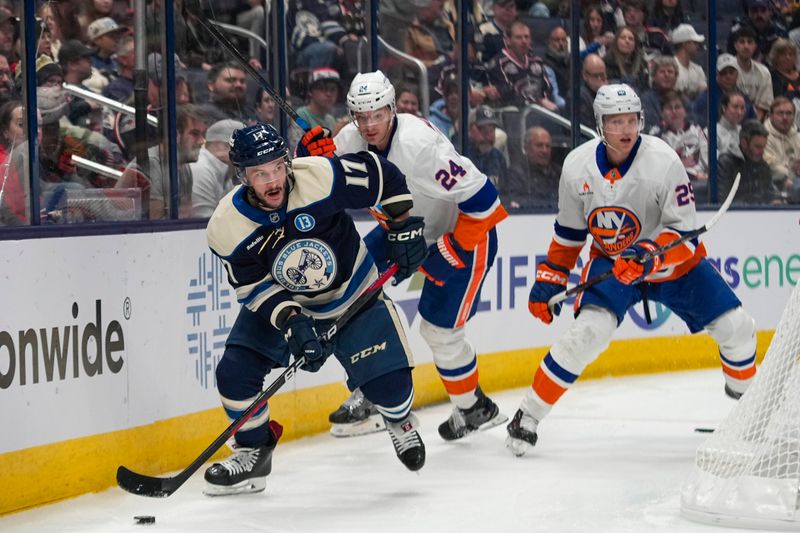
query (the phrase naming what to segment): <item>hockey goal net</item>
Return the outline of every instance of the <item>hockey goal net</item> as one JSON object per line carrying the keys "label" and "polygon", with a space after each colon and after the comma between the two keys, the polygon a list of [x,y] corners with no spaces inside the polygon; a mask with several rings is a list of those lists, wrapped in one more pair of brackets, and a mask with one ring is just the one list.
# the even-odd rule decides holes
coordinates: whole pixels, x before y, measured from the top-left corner
{"label": "hockey goal net", "polygon": [[782,530],[800,530],[800,282],[792,292],[765,357],[752,384],[719,427],[697,450],[695,464],[682,492],[681,513],[692,520],[728,526]]}

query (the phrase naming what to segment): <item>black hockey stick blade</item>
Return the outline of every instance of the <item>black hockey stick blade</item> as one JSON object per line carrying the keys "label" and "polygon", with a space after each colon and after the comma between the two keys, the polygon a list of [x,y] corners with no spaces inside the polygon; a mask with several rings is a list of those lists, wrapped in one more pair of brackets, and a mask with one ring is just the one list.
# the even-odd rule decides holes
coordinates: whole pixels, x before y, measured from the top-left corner
{"label": "black hockey stick blade", "polygon": [[693,429],[695,430],[694,431],[698,433],[714,433],[715,430],[713,428],[705,427],[697,427]]}
{"label": "black hockey stick blade", "polygon": [[[137,495],[156,498],[168,497],[178,489],[204,464],[259,410],[263,407],[280,388],[293,377],[305,360],[301,357],[293,361],[280,376],[265,389],[241,415],[235,420],[188,466],[176,475],[171,477],[156,477],[135,472],[123,466],[118,467],[116,478],[118,486],[126,491]],[[351,304],[349,308],[324,332],[319,336],[321,340],[328,341],[366,304],[374,298],[381,288],[398,271],[398,264],[393,264]]]}
{"label": "black hockey stick blade", "polygon": [[[640,259],[644,262],[668,251],[687,241],[695,238],[711,229],[727,211],[731,204],[735,196],[738,189],[741,177],[740,173],[737,173],[730,190],[725,200],[716,213],[702,226],[683,234],[678,238],[665,245],[643,255]],[[572,295],[577,294],[613,276],[613,271],[609,270],[590,279],[585,282],[553,296],[548,302],[548,306],[551,310],[554,305],[559,303],[565,300]]]}

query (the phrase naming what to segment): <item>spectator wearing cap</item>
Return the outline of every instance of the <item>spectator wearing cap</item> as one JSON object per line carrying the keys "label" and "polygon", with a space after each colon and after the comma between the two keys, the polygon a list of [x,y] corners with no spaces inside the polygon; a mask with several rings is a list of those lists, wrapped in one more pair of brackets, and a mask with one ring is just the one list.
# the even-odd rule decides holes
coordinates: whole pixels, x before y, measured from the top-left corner
{"label": "spectator wearing cap", "polygon": [[42,87],[60,87],[63,82],[63,72],[60,66],[52,61],[49,55],[41,54],[36,61],[36,72],[37,86]]}
{"label": "spectator wearing cap", "polygon": [[[298,116],[302,118],[312,127],[319,125],[331,131],[331,137],[335,136],[338,132],[350,120],[345,116],[338,119],[331,113],[337,101],[340,90],[340,74],[334,69],[325,67],[313,69],[308,77],[308,84],[307,103],[297,109]],[[295,147],[304,133],[295,123],[291,128],[289,134],[289,144]]]}
{"label": "spectator wearing cap", "polygon": [[679,24],[672,32],[672,40],[678,72],[675,88],[686,100],[694,100],[698,95],[707,88],[706,74],[701,66],[693,61],[701,45],[705,41],[705,37],[698,34],[690,24]]}
{"label": "spectator wearing cap", "polygon": [[771,169],[764,159],[764,154],[769,134],[764,125],[757,120],[746,120],[742,126],[739,138],[739,144],[742,156],[727,153],[720,156],[718,167],[718,198],[725,198],[729,192],[736,175],[741,173],[741,179],[734,203],[745,204],[778,204],[785,203],[773,182]]}
{"label": "spectator wearing cap", "polygon": [[496,131],[501,125],[494,110],[485,105],[479,105],[469,113],[469,146],[468,155],[479,170],[487,176],[496,187],[507,176],[507,167],[504,155],[495,145],[496,141]]}
{"label": "spectator wearing cap", "polygon": [[120,39],[128,30],[126,28],[119,26],[115,20],[109,17],[103,17],[95,20],[88,25],[87,30],[87,37],[90,43],[94,45],[96,51],[91,57],[92,66],[99,71],[110,80],[118,74],[119,68],[115,55],[117,53]]}
{"label": "spectator wearing cap", "polygon": [[520,20],[512,22],[506,40],[506,46],[499,55],[487,65],[491,85],[484,88],[484,92],[491,103],[496,106],[538,104],[551,111],[557,111],[558,107],[553,100],[552,89],[546,73],[545,65],[542,59],[532,53],[530,29],[526,23]]}
{"label": "spectator wearing cap", "polygon": [[208,71],[207,80],[207,87],[209,95],[209,101],[201,107],[208,115],[208,120],[213,123],[226,118],[238,120],[243,120],[252,114],[245,101],[246,85],[246,73],[238,63],[228,62],[221,62],[216,64]]}
{"label": "spectator wearing cap", "polygon": [[504,38],[510,28],[511,23],[517,19],[518,13],[517,5],[515,0],[495,0],[492,5],[493,16],[490,21],[483,24],[479,27],[479,31],[482,35],[483,45],[483,49],[481,55],[483,62],[487,62],[498,56],[505,46]]}
{"label": "spectator wearing cap", "polygon": [[[62,69],[65,83],[72,84],[87,90],[92,90],[84,83],[93,76],[93,70],[90,58],[95,51],[77,40],[73,39],[62,42],[58,55],[58,62]],[[85,100],[78,97],[70,97],[67,116],[72,123],[78,125],[86,125],[92,106]]]}
{"label": "spectator wearing cap", "polygon": [[750,98],[754,105],[759,120],[763,121],[769,109],[773,99],[772,78],[768,68],[753,58],[757,51],[754,31],[749,26],[742,26],[734,35],[734,45],[736,52],[736,67],[738,71],[737,88]]}
{"label": "spectator wearing cap", "polygon": [[508,182],[501,182],[500,194],[503,204],[513,209],[528,208],[543,208],[556,209],[558,204],[558,188],[561,171],[560,165],[552,160],[552,139],[550,133],[543,128],[536,126],[526,130],[524,143],[525,149],[526,165],[522,165],[522,170],[510,174]]}
{"label": "spectator wearing cap", "polygon": [[775,98],[771,107],[769,118],[763,123],[769,135],[764,154],[764,159],[773,171],[773,181],[778,189],[794,203],[800,202],[800,152],[800,133],[795,125],[796,108],[794,103],[786,97],[780,96]]}
{"label": "spectator wearing cap", "polygon": [[206,132],[205,139],[205,146],[201,148],[196,162],[189,163],[189,167],[192,178],[192,217],[207,218],[211,216],[222,198],[238,184],[229,157],[230,146],[229,141],[231,136],[236,129],[245,128],[245,123],[230,119],[225,119],[211,125]]}
{"label": "spectator wearing cap", "polygon": [[[720,55],[717,59],[717,63],[716,67],[717,73],[716,78],[717,84],[721,97],[727,94],[737,93],[743,94],[745,101],[745,119],[756,118],[756,111],[750,99],[737,88],[737,84],[739,73],[737,66],[737,61],[735,57],[726,53]],[[692,114],[695,121],[702,125],[707,123],[708,116],[708,90],[704,90],[692,105]],[[716,110],[715,116],[719,116],[722,110],[721,107]]]}
{"label": "spectator wearing cap", "polygon": [[773,93],[774,97],[784,96],[790,99],[800,98],[800,72],[797,68],[798,51],[796,46],[790,39],[779,38],[774,43],[767,57],[767,63],[771,74]]}
{"label": "spectator wearing cap", "polygon": [[757,47],[752,57],[760,61],[767,56],[776,39],[789,37],[786,28],[773,18],[772,8],[770,0],[745,0],[746,16],[737,18],[731,28],[727,43],[727,51],[735,56],[736,50],[735,44],[738,31],[743,28],[749,28]]}

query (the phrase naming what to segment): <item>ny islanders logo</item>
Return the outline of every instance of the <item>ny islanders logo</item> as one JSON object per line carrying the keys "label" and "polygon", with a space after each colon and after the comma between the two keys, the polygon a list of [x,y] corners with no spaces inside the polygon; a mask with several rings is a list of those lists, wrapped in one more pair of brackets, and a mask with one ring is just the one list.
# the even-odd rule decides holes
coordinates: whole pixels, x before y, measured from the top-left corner
{"label": "ny islanders logo", "polygon": [[289,290],[301,292],[315,292],[323,290],[330,286],[336,274],[336,260],[332,250],[326,243],[316,239],[300,239],[290,243],[280,251],[273,266],[273,276],[276,281]]}
{"label": "ny islanders logo", "polygon": [[616,255],[637,240],[641,232],[641,223],[633,213],[625,208],[611,206],[597,208],[591,212],[588,218],[589,231],[597,243],[611,256]]}

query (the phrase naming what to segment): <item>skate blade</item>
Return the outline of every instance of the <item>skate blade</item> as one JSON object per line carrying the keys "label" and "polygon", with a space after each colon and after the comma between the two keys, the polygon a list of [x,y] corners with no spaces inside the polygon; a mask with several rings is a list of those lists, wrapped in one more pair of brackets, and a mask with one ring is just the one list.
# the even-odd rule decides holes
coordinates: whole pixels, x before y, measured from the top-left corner
{"label": "skate blade", "polygon": [[234,485],[229,486],[213,485],[207,482],[203,492],[205,495],[214,497],[219,496],[226,496],[231,495],[252,493],[264,491],[266,487],[266,477],[262,478],[257,478],[246,480]]}
{"label": "skate blade", "polygon": [[338,438],[359,436],[382,431],[386,429],[383,419],[378,413],[369,417],[361,421],[350,424],[332,424],[330,430],[331,435]]}
{"label": "skate blade", "polygon": [[512,452],[514,456],[519,457],[524,456],[529,449],[532,448],[532,445],[526,441],[512,437],[509,435],[506,439],[505,444],[508,449]]}
{"label": "skate blade", "polygon": [[485,431],[499,425],[504,424],[508,421],[508,417],[499,411],[498,414],[493,418],[489,420],[480,426],[478,428],[476,431]]}

